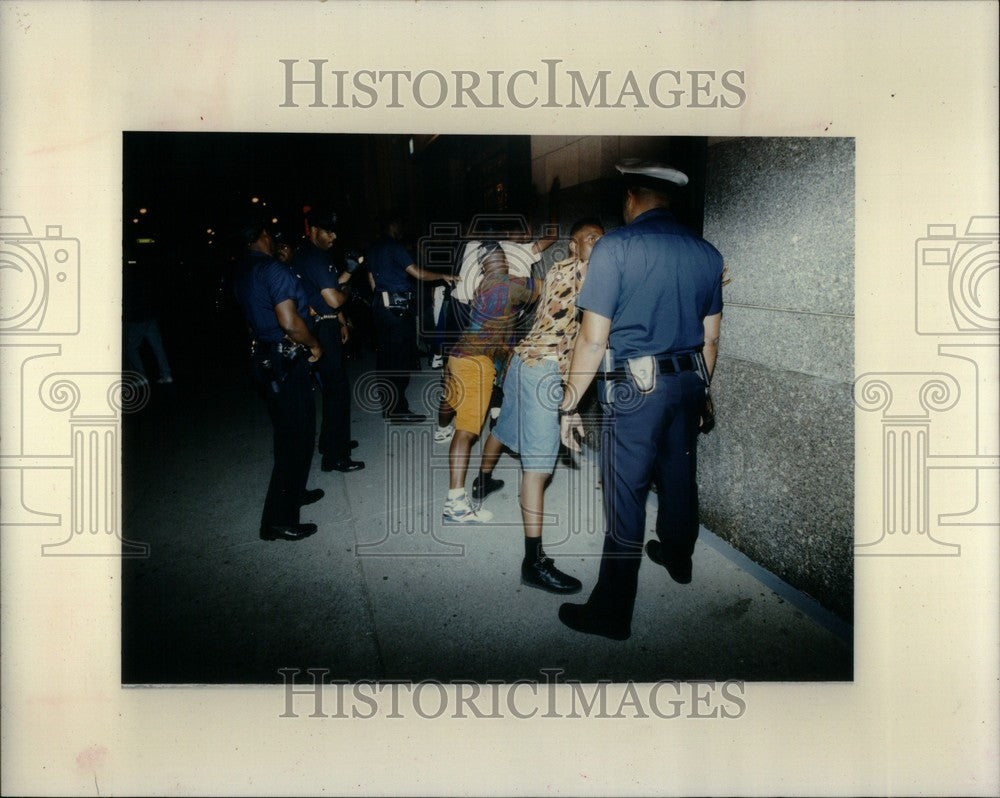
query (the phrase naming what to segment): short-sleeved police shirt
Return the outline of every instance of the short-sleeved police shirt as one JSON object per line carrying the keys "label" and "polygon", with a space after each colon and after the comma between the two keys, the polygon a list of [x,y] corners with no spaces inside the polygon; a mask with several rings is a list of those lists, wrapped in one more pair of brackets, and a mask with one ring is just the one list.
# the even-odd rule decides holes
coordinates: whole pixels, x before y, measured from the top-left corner
{"label": "short-sleeved police shirt", "polygon": [[286,300],[291,299],[295,302],[297,313],[305,320],[309,320],[309,303],[301,282],[287,267],[268,255],[251,250],[244,259],[236,275],[234,286],[235,295],[257,340],[263,342],[276,342],[284,339],[285,334],[278,322],[274,307]]}
{"label": "short-sleeved police shirt", "polygon": [[332,270],[332,265],[328,253],[313,245],[310,241],[306,241],[296,252],[291,263],[292,271],[302,280],[310,306],[320,315],[326,315],[337,312],[324,301],[321,292],[326,288],[338,288],[338,277]]}
{"label": "short-sleeved police shirt", "polygon": [[713,246],[677,223],[667,210],[656,208],[642,214],[631,223],[604,236],[596,243],[589,260],[588,272],[576,306],[611,319],[609,344],[617,361],[627,358],[697,350],[704,345],[704,318],[722,311],[721,273],[723,266],[722,256]]}
{"label": "short-sleeved police shirt", "polygon": [[402,245],[397,241],[389,237],[383,237],[372,244],[366,253],[366,263],[374,279],[376,292],[403,292],[412,290],[411,278],[406,272],[406,268],[414,263],[413,259]]}

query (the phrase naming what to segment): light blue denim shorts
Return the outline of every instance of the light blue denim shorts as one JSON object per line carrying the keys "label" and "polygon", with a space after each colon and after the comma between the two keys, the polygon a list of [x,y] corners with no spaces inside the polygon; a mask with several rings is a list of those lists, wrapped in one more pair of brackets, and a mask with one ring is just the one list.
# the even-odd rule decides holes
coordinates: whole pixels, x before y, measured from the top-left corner
{"label": "light blue denim shorts", "polygon": [[512,354],[503,385],[503,401],[500,416],[491,433],[505,446],[520,455],[522,470],[530,472],[550,473],[554,470],[560,442],[558,407],[562,399],[562,385],[557,363],[553,360],[545,360],[535,365],[527,365],[516,354]]}

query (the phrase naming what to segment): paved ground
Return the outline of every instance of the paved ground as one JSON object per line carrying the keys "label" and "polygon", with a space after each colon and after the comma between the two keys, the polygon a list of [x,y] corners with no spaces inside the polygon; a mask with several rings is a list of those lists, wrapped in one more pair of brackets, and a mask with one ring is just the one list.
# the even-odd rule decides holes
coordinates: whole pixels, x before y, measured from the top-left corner
{"label": "paved ground", "polygon": [[[316,456],[309,487],[323,487],[327,497],[303,511],[303,519],[320,524],[320,533],[297,543],[259,541],[256,530],[270,469],[270,428],[263,404],[244,377],[229,383],[206,372],[155,390],[150,406],[125,420],[125,536],[151,545],[150,557],[123,561],[123,682],[128,683],[279,683],[279,668],[322,668],[341,679],[542,680],[542,668],[563,668],[563,679],[656,681],[666,679],[851,680],[853,630],[704,530],[695,555],[693,584],[678,586],[659,568],[643,563],[631,640],[618,642],[573,633],[560,624],[555,613],[563,598],[520,585],[519,564],[523,549],[517,497],[517,462],[505,454],[497,470],[507,486],[487,499],[497,524],[472,528],[443,527],[440,516],[447,485],[446,445],[433,445],[431,424],[386,428],[378,413],[355,407],[354,436],[362,443],[354,456],[368,463],[362,472],[323,474]],[[576,471],[560,465],[545,496],[552,521],[545,534],[546,547],[559,566],[584,581],[583,601],[596,579],[601,545],[600,490],[589,460]],[[408,392],[415,407],[432,401],[437,372],[424,371]]]}

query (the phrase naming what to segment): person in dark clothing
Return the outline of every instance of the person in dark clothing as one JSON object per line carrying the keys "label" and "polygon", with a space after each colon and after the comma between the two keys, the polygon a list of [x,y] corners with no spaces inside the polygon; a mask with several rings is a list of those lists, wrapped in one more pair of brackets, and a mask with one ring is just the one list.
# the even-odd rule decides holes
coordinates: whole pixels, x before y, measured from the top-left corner
{"label": "person in dark clothing", "polygon": [[169,384],[174,381],[164,346],[154,306],[155,293],[147,271],[149,267],[134,260],[128,260],[124,271],[123,284],[123,309],[124,327],[123,346],[126,364],[130,370],[138,374],[143,381],[148,381],[141,354],[141,347],[144,342],[148,343],[158,366],[158,384]]}
{"label": "person in dark clothing", "polygon": [[315,434],[315,407],[311,392],[309,364],[319,361],[324,352],[309,328],[309,305],[301,284],[290,270],[273,257],[274,240],[263,223],[251,223],[239,232],[245,253],[234,280],[234,292],[252,333],[251,362],[255,380],[264,394],[273,427],[273,466],[260,524],[260,538],[264,540],[299,540],[316,533],[317,524],[300,522],[300,507],[320,500],[325,493],[320,489],[306,490]]}
{"label": "person in dark clothing", "polygon": [[454,282],[454,276],[440,274],[416,265],[410,255],[400,242],[402,225],[395,219],[385,225],[383,235],[371,245],[365,254],[365,260],[369,270],[369,281],[374,294],[372,308],[376,342],[376,368],[381,377],[378,391],[384,419],[404,423],[425,421],[427,416],[411,412],[406,395],[410,372],[417,367],[415,306],[412,280]]}
{"label": "person in dark clothing", "polygon": [[322,396],[322,416],[318,445],[322,458],[322,471],[353,472],[364,468],[364,463],[350,459],[351,444],[350,421],[351,398],[344,351],[349,335],[349,330],[342,309],[347,301],[347,286],[351,276],[348,271],[338,276],[330,259],[329,252],[336,238],[336,214],[326,209],[312,209],[307,216],[308,228],[307,238],[296,251],[290,265],[303,284],[314,316],[314,331],[324,353],[316,368],[321,384]]}
{"label": "person in dark clothing", "polygon": [[573,630],[618,639],[629,638],[645,532],[646,502],[652,480],[658,491],[656,538],[646,545],[647,555],[681,585],[692,581],[692,555],[698,534],[697,440],[707,395],[707,386],[716,362],[722,311],[723,260],[717,249],[676,222],[668,209],[671,192],[689,181],[683,173],[661,164],[626,160],[617,166],[625,179],[624,226],[600,238],[592,250],[587,277],[576,303],[584,311],[561,406],[563,443],[578,452],[582,422],[575,408],[597,372],[608,434],[602,443],[601,464],[606,530],[598,581],[586,604],[562,604],[558,618]]}

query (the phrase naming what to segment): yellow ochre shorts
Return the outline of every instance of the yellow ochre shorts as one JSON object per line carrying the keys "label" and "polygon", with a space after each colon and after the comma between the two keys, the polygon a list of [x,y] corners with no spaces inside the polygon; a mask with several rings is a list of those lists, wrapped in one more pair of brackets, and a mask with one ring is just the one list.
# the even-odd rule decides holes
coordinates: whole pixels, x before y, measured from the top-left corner
{"label": "yellow ochre shorts", "polygon": [[445,394],[448,404],[456,411],[455,428],[479,436],[490,404],[495,376],[495,370],[492,359],[484,356],[452,356],[448,358]]}

